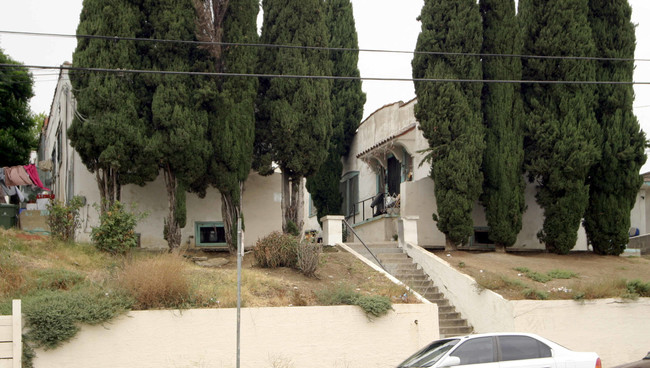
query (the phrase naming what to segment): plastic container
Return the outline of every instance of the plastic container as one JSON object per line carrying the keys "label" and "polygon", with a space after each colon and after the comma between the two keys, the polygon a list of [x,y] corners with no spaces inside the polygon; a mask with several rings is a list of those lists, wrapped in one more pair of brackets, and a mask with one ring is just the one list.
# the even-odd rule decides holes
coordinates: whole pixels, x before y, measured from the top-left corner
{"label": "plastic container", "polygon": [[16,221],[18,210],[18,206],[11,204],[0,204],[0,226],[6,229],[8,229],[16,226]]}

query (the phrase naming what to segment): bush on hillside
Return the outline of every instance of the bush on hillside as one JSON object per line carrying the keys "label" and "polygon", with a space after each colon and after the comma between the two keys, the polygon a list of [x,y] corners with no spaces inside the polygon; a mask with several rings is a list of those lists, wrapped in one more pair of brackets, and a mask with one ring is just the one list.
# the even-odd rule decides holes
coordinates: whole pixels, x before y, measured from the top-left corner
{"label": "bush on hillside", "polygon": [[295,236],[281,233],[276,231],[258,240],[253,249],[253,255],[257,263],[261,267],[269,268],[286,267],[296,267],[298,254],[298,240]]}
{"label": "bush on hillside", "polygon": [[49,212],[48,220],[47,220],[52,236],[57,239],[68,242],[74,241],[75,231],[80,226],[79,211],[83,204],[82,197],[74,196],[67,205],[60,201],[54,201],[49,203],[47,207]]}
{"label": "bush on hillside", "polygon": [[145,217],[147,214],[129,212],[121,202],[115,201],[105,212],[100,215],[100,225],[92,229],[91,238],[96,247],[100,250],[113,254],[125,254],[129,249],[137,246],[137,237],[135,230],[138,221]]}

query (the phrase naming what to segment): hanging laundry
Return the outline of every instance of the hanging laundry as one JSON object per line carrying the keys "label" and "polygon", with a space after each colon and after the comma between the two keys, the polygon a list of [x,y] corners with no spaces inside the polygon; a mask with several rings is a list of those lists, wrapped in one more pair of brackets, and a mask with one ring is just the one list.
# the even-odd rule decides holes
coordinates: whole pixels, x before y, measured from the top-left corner
{"label": "hanging laundry", "polygon": [[35,185],[42,189],[49,191],[50,191],[50,189],[45,187],[44,186],[39,177],[37,169],[34,164],[32,164],[24,166],[24,168],[31,179]]}
{"label": "hanging laundry", "polygon": [[15,166],[11,167],[5,167],[5,182],[7,186],[30,185],[35,185],[27,173],[23,166]]}
{"label": "hanging laundry", "polygon": [[14,186],[9,186],[6,182],[6,167],[2,167],[4,168],[0,168],[0,185],[3,189],[4,195],[11,196],[16,194]]}

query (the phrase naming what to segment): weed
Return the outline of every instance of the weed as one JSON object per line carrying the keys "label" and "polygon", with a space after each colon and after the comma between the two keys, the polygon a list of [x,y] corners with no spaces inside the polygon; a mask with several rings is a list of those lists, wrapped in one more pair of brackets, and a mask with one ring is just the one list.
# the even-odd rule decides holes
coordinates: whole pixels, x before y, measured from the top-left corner
{"label": "weed", "polygon": [[577,277],[577,274],[571,271],[565,270],[555,269],[550,271],[546,274],[553,279],[568,279],[572,278]]}
{"label": "weed", "polygon": [[458,263],[458,267],[461,268],[465,268],[466,266],[466,264],[465,263],[461,261],[461,262]]}
{"label": "weed", "polygon": [[363,309],[366,314],[376,317],[382,316],[392,309],[392,305],[390,300],[387,296],[373,295],[358,295],[352,304],[357,305]]}
{"label": "weed", "polygon": [[55,268],[53,269],[44,269],[37,272],[36,284],[38,289],[59,290],[68,290],[85,280],[85,276],[77,272],[61,268]]}
{"label": "weed", "polygon": [[523,294],[526,299],[540,300],[544,300],[548,299],[548,293],[536,289],[528,288],[522,291]]}
{"label": "weed", "polygon": [[537,272],[530,272],[526,274],[527,277],[534,281],[541,283],[545,283],[551,281],[553,278],[545,274]]}
{"label": "weed", "polygon": [[8,257],[0,257],[0,295],[8,295],[17,292],[22,287],[25,282],[25,278],[20,268],[11,257],[7,256]]}
{"label": "weed", "polygon": [[186,273],[185,261],[180,257],[172,254],[165,254],[149,258],[137,259],[127,263],[119,277],[120,285],[135,299],[137,307],[144,309],[172,307],[180,307],[190,299],[190,283]]}

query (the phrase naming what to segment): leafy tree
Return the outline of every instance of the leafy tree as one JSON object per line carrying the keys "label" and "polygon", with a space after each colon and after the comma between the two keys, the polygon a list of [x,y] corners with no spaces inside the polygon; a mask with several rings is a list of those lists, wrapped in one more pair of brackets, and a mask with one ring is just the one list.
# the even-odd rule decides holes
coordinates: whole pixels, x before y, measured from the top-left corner
{"label": "leafy tree", "polygon": [[[302,227],[303,197],[302,180],[316,172],[327,157],[329,141],[332,133],[331,84],[328,80],[307,78],[261,78],[260,82],[255,144],[256,166],[261,173],[270,174],[271,161],[277,163],[282,171],[282,193],[283,231],[288,233],[291,228],[298,232]],[[327,51],[300,47],[327,47],[329,38],[326,22],[325,4],[322,0],[262,0],[264,16],[260,43],[299,46],[295,48],[266,48],[261,51],[259,69],[261,73],[278,75],[321,76],[331,75],[331,62]]]}
{"label": "leafy tree", "polygon": [[[311,194],[315,206],[318,212],[318,218],[331,214],[341,214],[342,196],[339,189],[341,175],[343,168],[341,157],[347,154],[356,130],[362,118],[365,93],[361,92],[361,80],[336,80],[332,83],[331,101],[333,118],[332,123],[332,137],[330,141],[330,147],[326,161],[322,164],[317,173],[307,179],[307,188]],[[333,48],[352,49],[358,49],[358,42],[351,0],[329,0],[327,3],[329,32],[330,36],[329,46]],[[332,64],[333,76],[357,77],[361,76],[358,69],[358,51],[339,51],[335,50],[330,52],[330,57]]]}
{"label": "leafy tree", "polygon": [[0,64],[12,64],[18,67],[0,67],[0,166],[8,166],[23,165],[28,162],[30,152],[38,142],[34,137],[33,130],[37,124],[30,111],[29,101],[33,94],[33,78],[26,68],[18,66],[22,64],[15,61],[0,49]]}
{"label": "leafy tree", "polygon": [[[480,169],[485,145],[481,111],[481,83],[436,82],[415,81],[415,90],[418,100],[415,109],[415,115],[419,122],[424,135],[428,139],[430,148],[427,157],[431,164],[431,176],[435,183],[435,191],[438,213],[433,215],[438,227],[446,235],[446,247],[453,249],[459,244],[465,244],[473,233],[472,210],[481,192],[483,177]],[[462,0],[453,2],[441,0],[426,0],[419,19],[422,25],[415,51],[427,52],[479,53],[481,49],[482,33],[481,17],[478,6],[474,0]],[[479,56],[438,55],[417,53],[412,62],[414,78],[470,79],[481,80],[482,74]]]}
{"label": "leafy tree", "polygon": [[[206,172],[206,163],[211,152],[210,143],[206,139],[209,118],[207,110],[202,107],[210,100],[201,88],[201,78],[185,75],[152,75],[146,79],[149,102],[145,100],[145,106],[150,106],[151,119],[147,121],[150,137],[147,149],[154,158],[164,178],[169,205],[169,212],[165,221],[164,232],[170,251],[174,251],[181,245],[181,228],[185,226],[185,196],[189,184],[200,178]],[[145,1],[141,10],[147,21],[140,37],[158,39],[174,39],[196,41],[196,16],[194,6],[191,0],[164,0],[162,1]],[[150,60],[154,70],[195,71],[206,70],[208,53],[191,44],[163,43],[152,47],[149,43],[141,53],[144,60]]]}
{"label": "leafy tree", "polygon": [[[523,108],[519,84],[485,83],[483,87],[482,102],[483,117],[486,130],[486,146],[483,158],[483,170],[485,179],[481,201],[485,207],[490,239],[495,242],[496,249],[503,251],[505,247],[513,245],[522,226],[522,214],[525,209],[523,167],[524,152],[523,145]],[[483,20],[483,35],[482,54],[505,54],[516,55],[521,53],[521,41],[517,19],[515,13],[515,4],[513,0],[481,0],[479,4]],[[487,80],[521,80],[521,59],[514,57],[483,57],[483,78]]]}
{"label": "leafy tree", "polygon": [[[242,195],[244,182],[247,178],[251,169],[255,127],[255,103],[258,85],[257,79],[248,77],[226,77],[218,80],[215,86],[210,86],[204,80],[204,89],[213,91],[215,96],[212,103],[207,106],[209,113],[208,140],[213,149],[209,161],[207,174],[200,180],[194,183],[195,189],[203,193],[208,183],[214,186],[221,192],[222,210],[226,239],[231,251],[236,250],[236,219],[242,216]],[[256,20],[260,5],[256,0],[238,0],[216,1],[206,0],[197,4],[199,38],[204,41],[209,40],[228,43],[258,43]],[[252,47],[224,46],[216,42],[208,47],[215,69],[221,72],[238,73],[254,73],[257,65],[257,50]]]}
{"label": "leafy tree", "polygon": [[[151,110],[143,108],[142,101],[147,95],[145,80],[140,74],[122,73],[75,72],[70,74],[77,103],[77,113],[68,133],[72,145],[89,171],[95,174],[102,201],[102,213],[121,197],[121,185],[131,183],[142,185],[158,176],[158,168],[147,148],[149,137],[148,122]],[[142,34],[143,14],[133,2],[122,0],[85,0],[76,33],[90,35],[111,35],[125,37],[138,37]],[[118,41],[103,39],[79,38],[73,57],[73,65],[77,67],[123,69],[145,69],[137,44],[131,41]]]}
{"label": "leafy tree", "polygon": [[[637,193],[643,181],[638,172],[647,159],[644,150],[646,146],[646,139],[632,110],[634,94],[632,85],[612,85],[604,84],[597,87],[598,101],[594,110],[603,134],[603,138],[600,148],[603,157],[591,169],[589,177],[589,202],[584,220],[585,229],[594,251],[599,254],[619,255],[623,252],[628,241],[628,232],[630,225],[630,212],[634,205]],[[635,46],[635,26],[630,22],[631,8],[627,0],[606,1],[602,0],[590,0],[589,5],[589,20],[598,55],[602,57],[633,59]],[[599,81],[632,81],[634,66],[633,61],[602,61],[597,64],[596,74]]]}
{"label": "leafy tree", "polygon": [[[586,181],[589,170],[598,159],[600,134],[594,112],[595,100],[593,85],[583,84],[547,84],[525,83],[522,88],[526,113],[525,166],[531,179],[538,183],[537,201],[544,210],[545,217],[543,227],[537,235],[549,251],[561,254],[568,253],[576,244],[578,227],[588,205],[589,187]],[[594,56],[595,48],[588,20],[588,0],[548,0],[544,1],[520,0],[519,12],[524,33],[524,55],[581,56]],[[523,80],[562,81],[585,81],[595,80],[595,62],[584,60],[523,58]]]}

